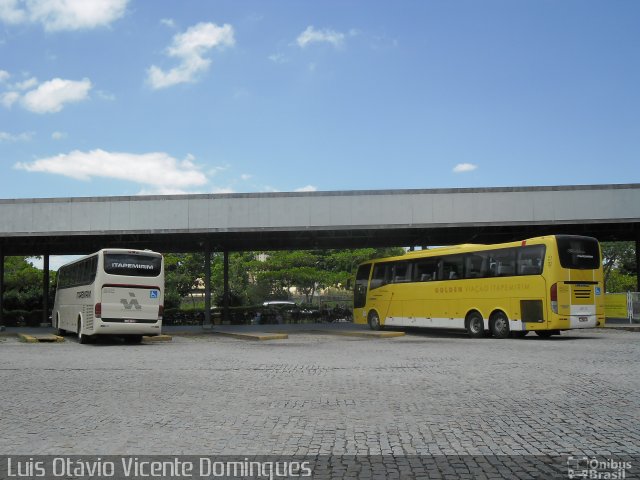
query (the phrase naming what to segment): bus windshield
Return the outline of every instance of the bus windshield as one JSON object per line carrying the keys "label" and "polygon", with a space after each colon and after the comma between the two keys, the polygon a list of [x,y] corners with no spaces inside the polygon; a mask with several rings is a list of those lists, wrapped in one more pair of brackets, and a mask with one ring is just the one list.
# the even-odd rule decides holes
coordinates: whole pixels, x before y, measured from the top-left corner
{"label": "bus windshield", "polygon": [[104,269],[105,273],[115,275],[154,277],[160,275],[161,271],[162,257],[158,255],[153,255],[122,253],[106,253],[104,256]]}
{"label": "bus windshield", "polygon": [[588,269],[597,269],[600,264],[600,257],[599,246],[597,240],[593,238],[576,236],[566,236],[556,235],[560,263],[563,268],[587,270]]}

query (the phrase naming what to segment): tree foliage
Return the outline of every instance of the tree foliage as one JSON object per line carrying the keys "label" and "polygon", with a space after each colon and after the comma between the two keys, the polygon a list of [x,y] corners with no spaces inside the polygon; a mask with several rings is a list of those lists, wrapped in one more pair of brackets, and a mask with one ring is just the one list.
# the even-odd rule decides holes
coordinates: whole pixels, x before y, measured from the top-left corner
{"label": "tree foliage", "polygon": [[[3,310],[20,310],[29,311],[41,309],[43,298],[42,294],[43,282],[43,273],[29,262],[29,257],[10,256],[12,257],[5,257],[4,270],[4,283],[3,306]],[[51,281],[49,291],[51,300],[55,292],[55,272],[50,272],[50,279]]]}
{"label": "tree foliage", "polygon": [[637,271],[635,246],[635,242],[601,242],[603,261],[603,267],[605,286],[605,290],[610,293],[616,293],[628,291],[635,291],[637,288],[635,275]]}

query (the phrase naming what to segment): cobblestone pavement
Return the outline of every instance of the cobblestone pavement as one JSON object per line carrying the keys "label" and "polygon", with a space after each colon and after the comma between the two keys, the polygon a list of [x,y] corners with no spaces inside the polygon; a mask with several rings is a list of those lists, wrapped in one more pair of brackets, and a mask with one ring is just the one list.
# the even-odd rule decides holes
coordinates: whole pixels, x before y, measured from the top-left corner
{"label": "cobblestone pavement", "polygon": [[375,339],[292,332],[287,340],[256,342],[212,335],[174,337],[173,343],[127,345],[111,342],[80,346],[72,335],[60,344],[22,344],[12,337],[0,337],[0,454],[107,454],[376,455],[640,455],[640,334],[622,331],[575,331],[547,340],[531,335],[523,339],[471,339],[459,334],[412,332],[403,338]]}

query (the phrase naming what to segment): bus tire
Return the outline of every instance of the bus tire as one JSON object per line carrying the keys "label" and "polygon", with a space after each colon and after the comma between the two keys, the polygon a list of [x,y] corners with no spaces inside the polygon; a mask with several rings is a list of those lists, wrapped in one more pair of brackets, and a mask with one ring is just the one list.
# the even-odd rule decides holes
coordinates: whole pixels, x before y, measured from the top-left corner
{"label": "bus tire", "polygon": [[501,311],[496,311],[491,317],[490,324],[490,328],[492,335],[496,338],[507,338],[510,332],[509,327],[509,322],[507,316]]}
{"label": "bus tire", "polygon": [[78,327],[77,334],[78,342],[81,344],[86,344],[90,343],[90,337],[87,335],[82,333],[82,322],[80,318],[78,320]]}
{"label": "bus tire", "polygon": [[66,333],[66,331],[64,329],[60,328],[60,321],[59,314],[57,314],[56,317],[56,335],[60,336],[64,336]]}
{"label": "bus tire", "polygon": [[381,325],[380,320],[378,313],[374,310],[372,310],[369,314],[368,318],[368,322],[371,330],[377,331],[382,330],[383,326]]}
{"label": "bus tire", "polygon": [[470,337],[475,338],[481,338],[485,336],[484,329],[484,321],[480,313],[476,311],[471,311],[467,316],[465,324],[466,330]]}

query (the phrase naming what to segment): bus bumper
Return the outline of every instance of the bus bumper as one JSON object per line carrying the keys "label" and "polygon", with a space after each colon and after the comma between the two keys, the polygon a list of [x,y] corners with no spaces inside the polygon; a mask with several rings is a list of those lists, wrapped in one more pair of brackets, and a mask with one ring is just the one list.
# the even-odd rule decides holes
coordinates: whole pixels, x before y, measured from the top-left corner
{"label": "bus bumper", "polygon": [[142,320],[128,321],[124,320],[110,321],[96,318],[94,321],[94,328],[92,334],[97,335],[157,335],[161,334],[162,326],[162,320],[158,319],[154,322],[147,320]]}

